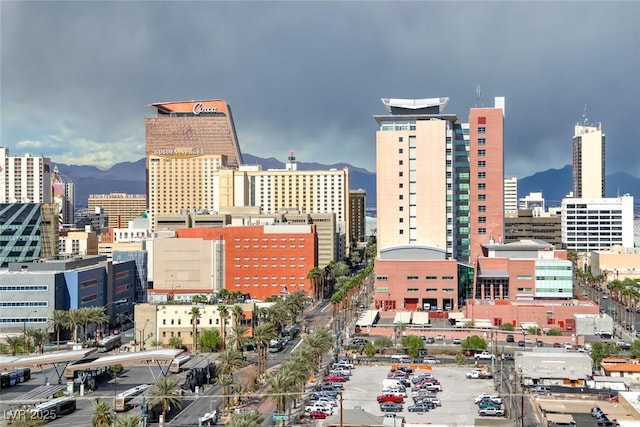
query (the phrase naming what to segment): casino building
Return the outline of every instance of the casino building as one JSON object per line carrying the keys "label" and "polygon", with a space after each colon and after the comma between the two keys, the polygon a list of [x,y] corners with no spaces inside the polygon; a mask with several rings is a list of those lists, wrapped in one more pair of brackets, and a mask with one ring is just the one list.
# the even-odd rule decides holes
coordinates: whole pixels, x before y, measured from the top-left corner
{"label": "casino building", "polygon": [[156,215],[186,212],[211,211],[214,207],[214,196],[211,192],[212,172],[222,168],[237,169],[243,162],[230,107],[224,100],[202,100],[150,104],[156,113],[155,117],[145,118],[148,201],[151,228],[154,227]]}

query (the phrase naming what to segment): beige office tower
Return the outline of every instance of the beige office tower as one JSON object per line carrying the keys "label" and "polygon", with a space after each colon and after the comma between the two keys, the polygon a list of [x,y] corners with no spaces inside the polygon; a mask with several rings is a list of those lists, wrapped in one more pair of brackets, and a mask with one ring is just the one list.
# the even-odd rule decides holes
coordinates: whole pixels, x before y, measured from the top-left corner
{"label": "beige office tower", "polygon": [[517,177],[511,177],[509,178],[504,178],[504,208],[505,216],[516,217],[518,214],[518,198],[517,181]]}
{"label": "beige office tower", "polygon": [[605,135],[602,131],[600,123],[596,126],[587,124],[586,118],[582,124],[575,125],[575,134],[573,138],[573,197],[578,198],[605,198]]}
{"label": "beige office tower", "polygon": [[149,224],[152,231],[156,229],[155,221],[158,215],[196,213],[203,213],[208,214],[218,211],[217,197],[215,193],[214,177],[219,169],[225,165],[225,156],[217,155],[191,154],[185,153],[169,153],[160,155],[152,155],[148,157],[149,166],[148,173],[149,191],[148,195],[149,211]]}
{"label": "beige office tower", "polygon": [[147,203],[145,194],[109,193],[111,194],[90,194],[88,198],[88,211],[93,213],[98,206],[108,215],[108,226],[111,228],[126,228],[129,222],[146,212]]}

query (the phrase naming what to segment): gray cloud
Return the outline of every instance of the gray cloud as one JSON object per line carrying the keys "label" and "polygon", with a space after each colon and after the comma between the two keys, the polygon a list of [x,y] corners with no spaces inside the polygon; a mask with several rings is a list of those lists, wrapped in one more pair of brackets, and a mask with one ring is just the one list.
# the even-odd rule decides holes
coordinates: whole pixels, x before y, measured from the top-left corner
{"label": "gray cloud", "polygon": [[283,159],[291,149],[301,161],[344,162],[375,170],[375,114],[383,114],[380,97],[451,97],[447,111],[467,120],[469,108],[477,104],[476,85],[481,84],[483,104],[492,105],[494,96],[506,96],[505,174],[523,177],[540,170],[561,167],[571,162],[571,136],[586,107],[590,121],[601,122],[607,135],[607,172],[626,171],[640,177],[638,156],[637,118],[640,114],[640,31],[637,24],[640,2],[156,2],[1,2],[0,144],[17,154],[28,152],[48,155],[55,161],[76,164],[109,164],[144,157],[144,117],[152,113],[145,107],[153,102],[215,98],[225,99],[232,107],[242,151],[261,156]]}

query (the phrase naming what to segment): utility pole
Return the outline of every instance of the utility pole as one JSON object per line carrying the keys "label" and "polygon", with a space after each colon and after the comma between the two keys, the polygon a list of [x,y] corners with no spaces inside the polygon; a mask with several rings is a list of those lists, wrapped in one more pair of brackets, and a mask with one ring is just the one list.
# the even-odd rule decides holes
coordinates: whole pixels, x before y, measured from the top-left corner
{"label": "utility pole", "polygon": [[341,391],[339,394],[339,413],[340,411],[339,418],[339,426],[342,427],[343,427],[343,395]]}

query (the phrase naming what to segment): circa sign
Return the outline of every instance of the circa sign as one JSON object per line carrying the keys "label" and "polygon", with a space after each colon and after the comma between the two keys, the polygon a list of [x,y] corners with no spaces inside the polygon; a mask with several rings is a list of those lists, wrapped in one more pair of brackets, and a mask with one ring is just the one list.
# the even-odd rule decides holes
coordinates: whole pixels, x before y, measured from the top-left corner
{"label": "circa sign", "polygon": [[206,107],[200,102],[194,104],[192,111],[194,115],[198,115],[202,113],[215,113],[219,111],[215,108],[212,108]]}

